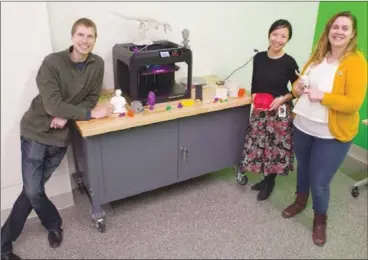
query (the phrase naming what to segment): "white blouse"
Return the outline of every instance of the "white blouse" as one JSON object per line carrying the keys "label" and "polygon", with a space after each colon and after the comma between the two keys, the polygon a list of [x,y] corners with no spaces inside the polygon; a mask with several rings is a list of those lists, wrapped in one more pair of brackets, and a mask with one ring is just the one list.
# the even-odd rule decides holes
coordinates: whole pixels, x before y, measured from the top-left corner
{"label": "white blouse", "polygon": [[[298,100],[293,111],[296,115],[294,122],[294,126],[305,133],[316,137],[330,139],[334,138],[330,132],[328,125],[328,109],[319,102],[311,102],[306,94],[303,94]],[[333,63],[327,63],[326,57],[321,63],[313,67],[310,66],[306,71],[309,79],[309,88],[315,88],[323,92],[330,93],[332,92],[334,78],[339,64],[337,62]]]}

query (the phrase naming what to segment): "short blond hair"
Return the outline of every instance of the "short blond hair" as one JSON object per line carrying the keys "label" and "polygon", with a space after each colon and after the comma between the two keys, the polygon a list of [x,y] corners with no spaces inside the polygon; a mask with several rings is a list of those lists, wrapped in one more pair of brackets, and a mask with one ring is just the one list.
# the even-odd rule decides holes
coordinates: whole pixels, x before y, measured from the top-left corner
{"label": "short blond hair", "polygon": [[344,11],[337,13],[331,17],[325,26],[324,30],[312,54],[310,59],[311,63],[317,64],[321,63],[327,54],[331,49],[331,45],[328,38],[328,35],[332,25],[338,17],[345,17],[349,18],[352,22],[352,27],[354,35],[348,44],[342,55],[339,59],[342,59],[351,53],[357,51],[357,38],[358,34],[357,29],[357,18],[348,11]]}
{"label": "short blond hair", "polygon": [[91,19],[87,18],[80,18],[74,23],[71,30],[71,33],[73,36],[78,26],[82,25],[88,28],[93,28],[95,32],[95,38],[97,38],[97,29],[95,24]]}

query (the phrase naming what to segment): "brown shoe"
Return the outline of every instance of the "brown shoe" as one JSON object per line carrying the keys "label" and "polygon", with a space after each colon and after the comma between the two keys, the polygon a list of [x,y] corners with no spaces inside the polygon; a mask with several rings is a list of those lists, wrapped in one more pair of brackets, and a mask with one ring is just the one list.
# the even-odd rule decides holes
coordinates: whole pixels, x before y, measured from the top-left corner
{"label": "brown shoe", "polygon": [[322,246],[325,244],[326,240],[326,236],[327,220],[327,215],[325,214],[319,214],[315,213],[314,216],[313,229],[313,233],[312,237],[314,244],[318,246]]}
{"label": "brown shoe", "polygon": [[289,218],[293,217],[303,211],[306,207],[308,200],[308,195],[306,194],[298,193],[297,192],[295,201],[285,209],[283,210],[282,215],[285,218]]}

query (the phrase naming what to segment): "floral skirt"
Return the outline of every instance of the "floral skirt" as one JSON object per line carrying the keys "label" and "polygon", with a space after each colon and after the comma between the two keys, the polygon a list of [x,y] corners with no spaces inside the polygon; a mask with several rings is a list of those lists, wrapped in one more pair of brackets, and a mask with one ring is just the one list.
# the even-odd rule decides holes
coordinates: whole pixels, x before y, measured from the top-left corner
{"label": "floral skirt", "polygon": [[294,169],[294,158],[292,138],[293,117],[292,116],[292,104],[286,104],[286,117],[278,117],[278,111],[264,111],[254,109],[251,115],[248,129],[245,135],[245,140],[242,160],[240,166],[241,172],[249,172],[262,173],[266,176],[270,174],[288,175],[288,173]]}

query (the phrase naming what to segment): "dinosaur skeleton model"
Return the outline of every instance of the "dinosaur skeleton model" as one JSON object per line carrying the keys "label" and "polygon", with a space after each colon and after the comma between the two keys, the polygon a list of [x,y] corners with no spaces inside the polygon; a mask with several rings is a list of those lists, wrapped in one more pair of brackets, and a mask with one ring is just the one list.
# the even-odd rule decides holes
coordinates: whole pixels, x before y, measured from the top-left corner
{"label": "dinosaur skeleton model", "polygon": [[166,34],[169,30],[171,33],[172,29],[169,23],[164,22],[160,22],[154,19],[145,17],[130,17],[120,14],[114,12],[112,13],[126,20],[138,21],[140,24],[139,28],[140,30],[138,39],[134,41],[134,44],[139,45],[149,45],[153,43],[153,41],[147,37],[146,32],[152,30],[158,30],[161,26]]}

